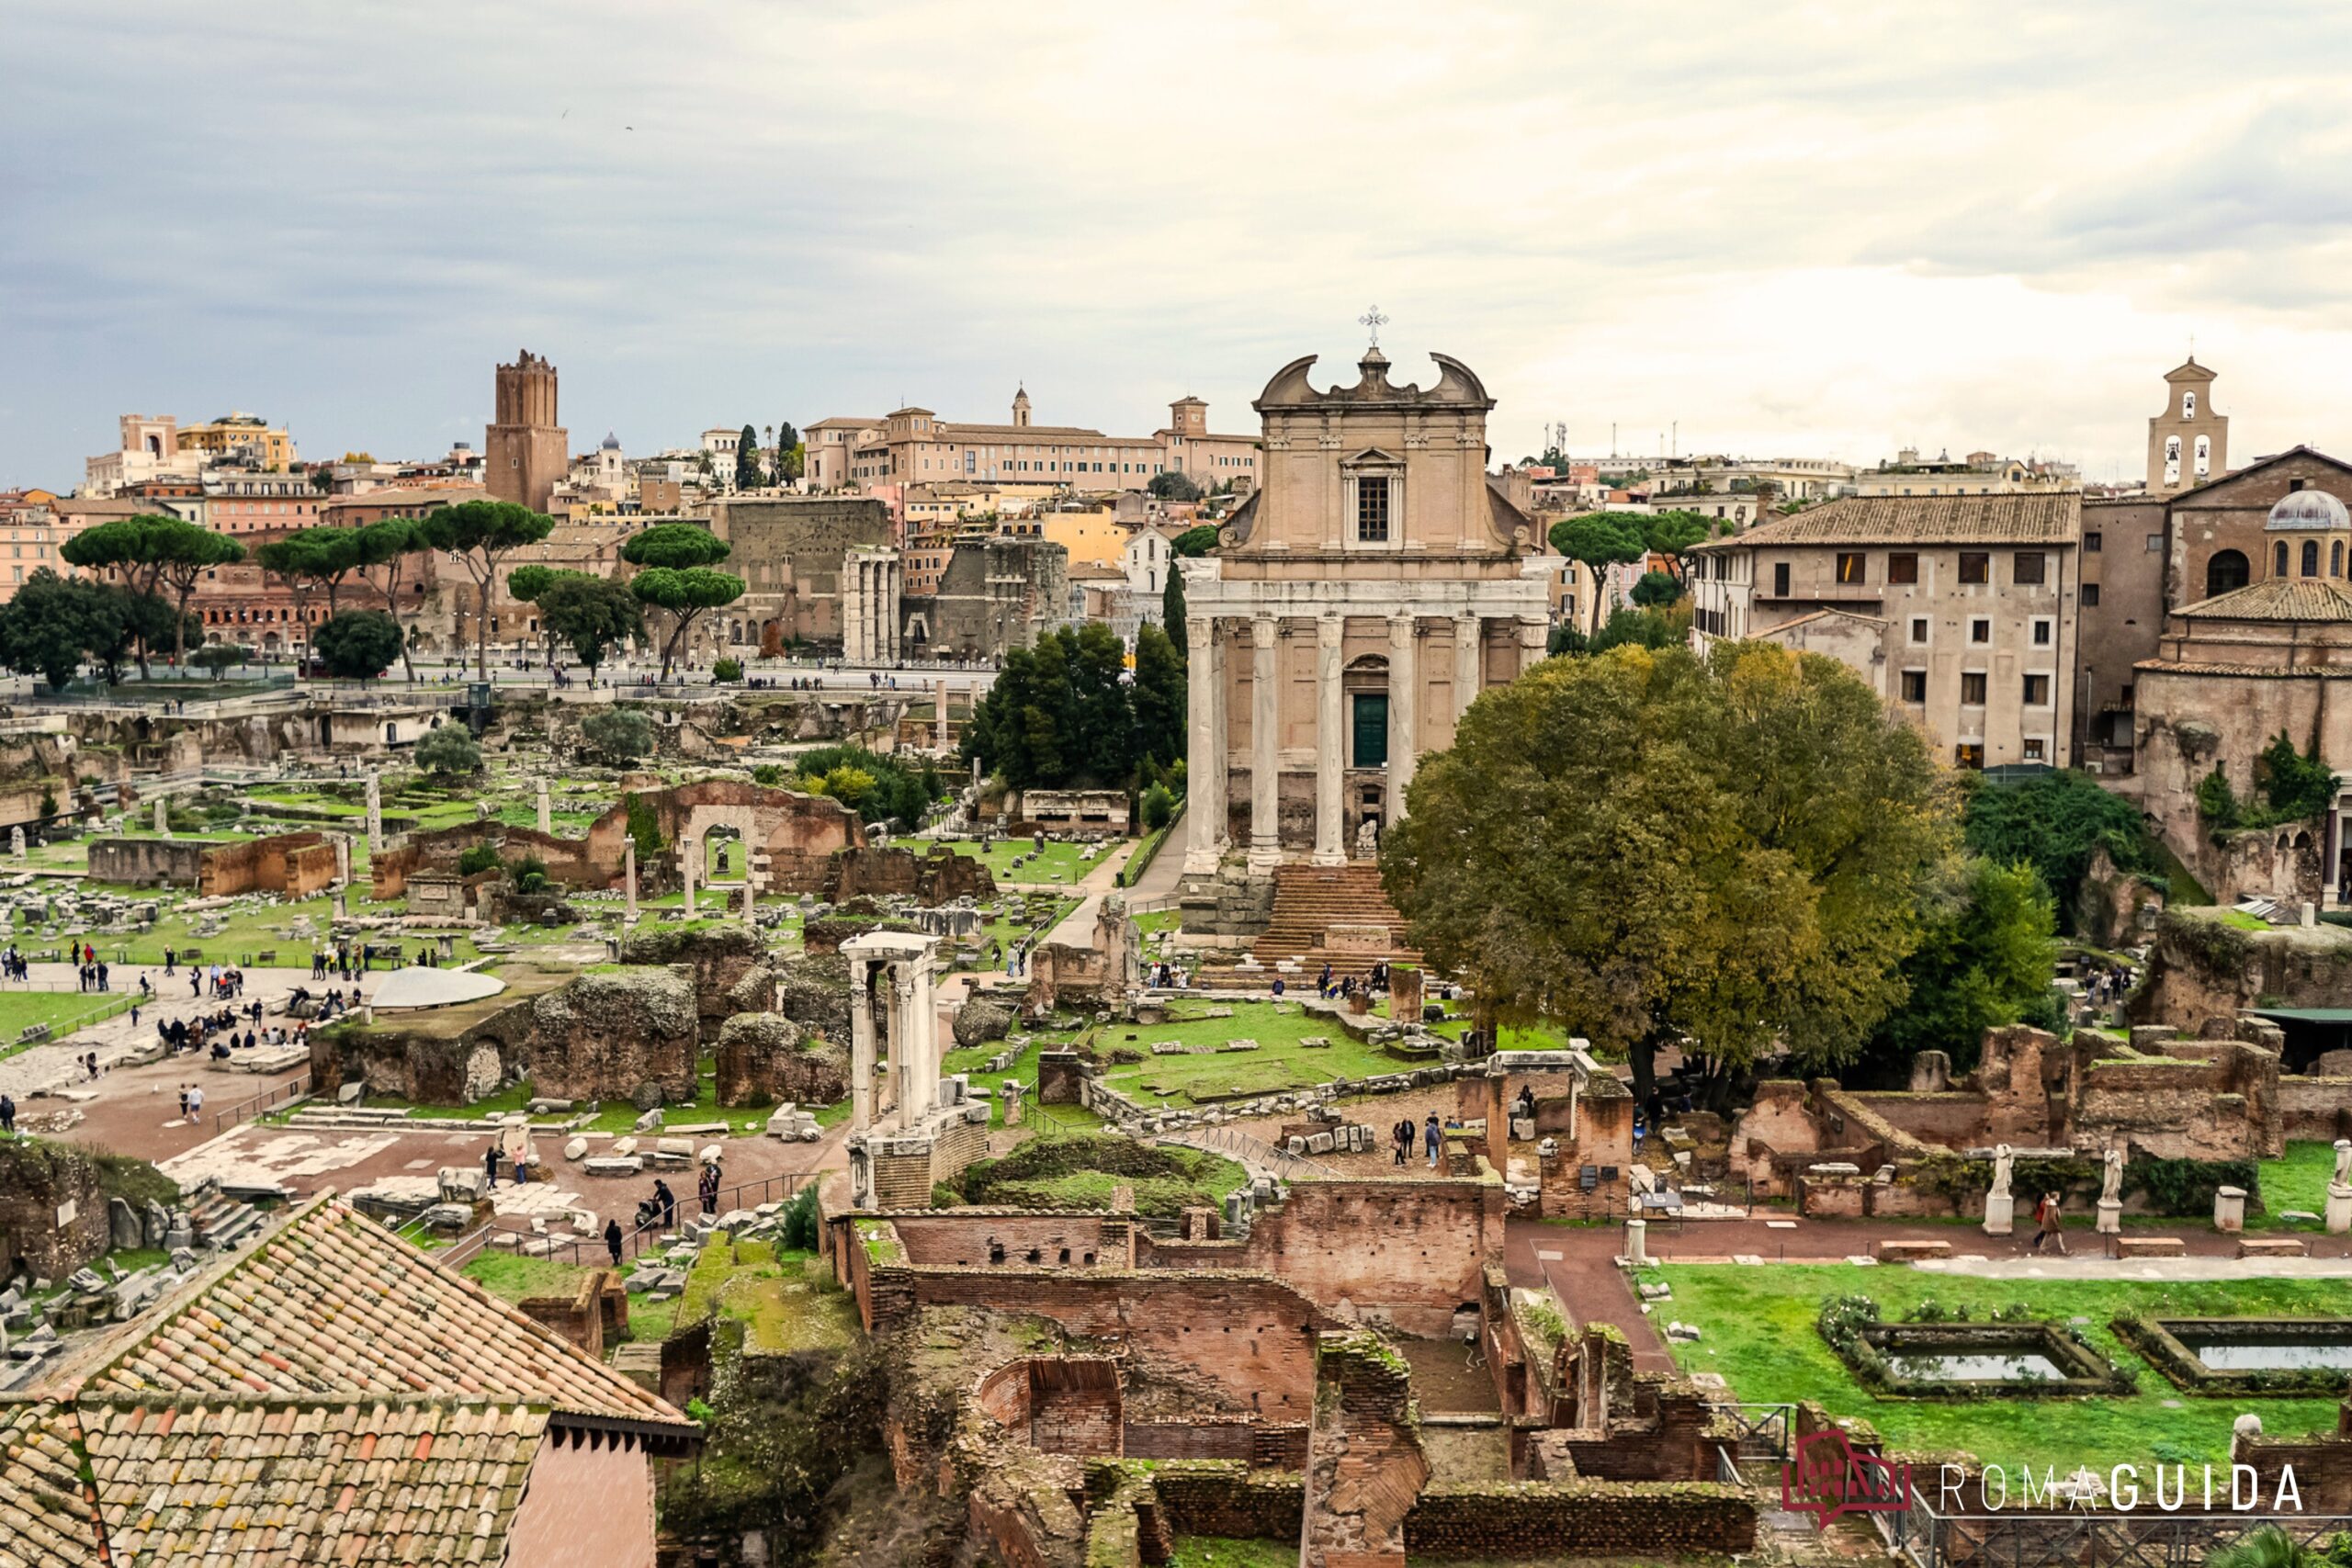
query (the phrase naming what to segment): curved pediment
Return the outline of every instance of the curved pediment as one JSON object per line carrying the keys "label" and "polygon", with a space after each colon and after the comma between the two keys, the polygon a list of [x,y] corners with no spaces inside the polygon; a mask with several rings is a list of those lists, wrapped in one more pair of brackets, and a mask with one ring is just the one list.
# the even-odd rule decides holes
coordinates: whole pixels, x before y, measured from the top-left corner
{"label": "curved pediment", "polygon": [[1475,372],[1450,355],[1433,353],[1430,355],[1441,373],[1435,385],[1425,390],[1415,382],[1398,386],[1388,380],[1388,359],[1374,346],[1359,363],[1359,382],[1318,390],[1308,380],[1308,370],[1318,361],[1316,355],[1306,355],[1286,365],[1272,378],[1252,406],[1262,413],[1276,408],[1311,407],[1334,404],[1362,406],[1411,406],[1430,409],[1491,409],[1494,401]]}

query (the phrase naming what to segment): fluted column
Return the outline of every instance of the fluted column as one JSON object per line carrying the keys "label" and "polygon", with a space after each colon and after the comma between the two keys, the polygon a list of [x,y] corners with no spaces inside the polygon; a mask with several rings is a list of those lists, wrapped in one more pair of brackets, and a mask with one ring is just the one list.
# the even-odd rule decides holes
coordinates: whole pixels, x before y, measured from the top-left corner
{"label": "fluted column", "polygon": [[1481,645],[1483,623],[1476,614],[1456,616],[1455,625],[1454,721],[1457,742],[1462,717],[1479,694],[1482,677]]}
{"label": "fluted column", "polygon": [[852,958],[849,963],[851,1019],[853,1132],[863,1133],[869,1129],[875,1114],[875,1079],[876,1057],[868,962],[863,958]]}
{"label": "fluted column", "polygon": [[1279,764],[1277,651],[1278,624],[1273,617],[1261,615],[1251,622],[1253,651],[1252,678],[1252,799],[1250,860],[1252,869],[1269,869],[1280,863],[1278,770]]}
{"label": "fluted column", "polygon": [[1187,846],[1184,870],[1187,874],[1213,874],[1219,863],[1227,818],[1227,739],[1221,719],[1224,670],[1217,622],[1204,615],[1187,617],[1188,672]]}
{"label": "fluted column", "polygon": [[1316,833],[1314,864],[1337,865],[1345,862],[1342,826],[1342,768],[1346,747],[1342,687],[1344,621],[1334,615],[1318,620]]}
{"label": "fluted column", "polygon": [[1406,812],[1406,791],[1413,774],[1418,739],[1417,717],[1419,677],[1416,656],[1415,619],[1409,613],[1390,619],[1388,754],[1385,817],[1390,825],[1402,819]]}
{"label": "fluted column", "polygon": [[918,1113],[913,1110],[917,1091],[910,1067],[902,1005],[904,998],[896,964],[878,959],[876,966],[881,970],[883,987],[882,1049],[888,1056],[900,1130],[912,1131]]}
{"label": "fluted column", "polygon": [[891,967],[891,1048],[894,1071],[899,1075],[900,1127],[910,1132],[935,1108],[937,1089],[937,1065],[926,1059],[926,1043],[920,1021],[920,993],[911,961],[901,961]]}
{"label": "fluted column", "polygon": [[1539,617],[1522,617],[1517,622],[1518,636],[1521,650],[1519,671],[1523,672],[1544,660],[1548,641],[1548,626],[1545,619]]}

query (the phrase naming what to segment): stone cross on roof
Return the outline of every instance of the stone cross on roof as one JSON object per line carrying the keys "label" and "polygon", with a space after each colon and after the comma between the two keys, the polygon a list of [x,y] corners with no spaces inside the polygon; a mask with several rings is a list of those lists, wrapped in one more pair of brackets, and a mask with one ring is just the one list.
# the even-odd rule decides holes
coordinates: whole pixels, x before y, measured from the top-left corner
{"label": "stone cross on roof", "polygon": [[1379,311],[1377,305],[1373,305],[1366,314],[1357,319],[1359,322],[1366,326],[1369,332],[1372,345],[1376,347],[1378,329],[1390,320]]}

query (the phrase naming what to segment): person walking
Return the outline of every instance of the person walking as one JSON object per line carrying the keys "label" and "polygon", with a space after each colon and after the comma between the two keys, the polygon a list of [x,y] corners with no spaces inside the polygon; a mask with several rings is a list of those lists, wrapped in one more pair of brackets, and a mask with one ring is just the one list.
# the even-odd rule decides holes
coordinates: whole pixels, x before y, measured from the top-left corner
{"label": "person walking", "polygon": [[2031,1250],[2039,1252],[2045,1241],[2054,1242],[2059,1256],[2068,1256],[2063,1230],[2063,1197],[2055,1191],[2045,1194],[2037,1212],[2038,1228]]}
{"label": "person walking", "polygon": [[715,1165],[706,1164],[702,1168],[697,1185],[700,1212],[706,1217],[716,1216],[718,1190],[718,1171]]}
{"label": "person walking", "polygon": [[494,1190],[497,1182],[500,1153],[497,1143],[493,1140],[485,1150],[484,1160],[488,1188]]}
{"label": "person walking", "polygon": [[0,1135],[14,1135],[17,1107],[13,1098],[4,1091],[0,1091]]}
{"label": "person walking", "polygon": [[660,1205],[661,1224],[664,1229],[674,1229],[676,1203],[674,1193],[667,1186],[666,1181],[657,1179],[654,1187],[654,1196]]}
{"label": "person walking", "polygon": [[1396,1168],[1404,1168],[1408,1164],[1413,1141],[1413,1124],[1409,1117],[1405,1117],[1392,1127],[1393,1163]]}
{"label": "person walking", "polygon": [[200,1084],[191,1084],[188,1098],[188,1114],[191,1121],[199,1121],[203,1106],[204,1093]]}
{"label": "person walking", "polygon": [[1442,1139],[1442,1134],[1439,1115],[1433,1111],[1428,1114],[1423,1130],[1423,1135],[1429,1167],[1433,1169],[1438,1166]]}
{"label": "person walking", "polygon": [[608,1218],[604,1233],[604,1237],[614,1268],[617,1269],[622,1263],[623,1234],[616,1219]]}

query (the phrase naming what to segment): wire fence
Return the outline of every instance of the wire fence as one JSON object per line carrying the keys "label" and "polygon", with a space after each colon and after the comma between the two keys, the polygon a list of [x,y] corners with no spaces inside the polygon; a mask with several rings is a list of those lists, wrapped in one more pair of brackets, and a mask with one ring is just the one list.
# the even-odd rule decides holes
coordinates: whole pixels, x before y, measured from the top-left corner
{"label": "wire fence", "polygon": [[227,1126],[259,1119],[272,1111],[308,1098],[311,1091],[311,1081],[307,1069],[300,1077],[224,1109],[212,1118],[210,1132],[215,1137]]}
{"label": "wire fence", "polygon": [[[548,1242],[547,1250],[530,1254],[579,1267],[610,1267],[615,1261],[608,1243],[601,1235],[542,1236],[501,1222],[523,1216],[499,1216],[432,1257],[446,1271],[458,1272],[490,1248],[493,1235],[503,1233],[526,1237],[530,1243]],[[814,1177],[808,1173],[791,1173],[721,1188],[707,1212],[715,1215],[767,1202],[789,1201]],[[682,1204],[623,1232],[619,1262],[632,1261],[650,1251],[666,1249],[661,1238],[676,1228]]]}

